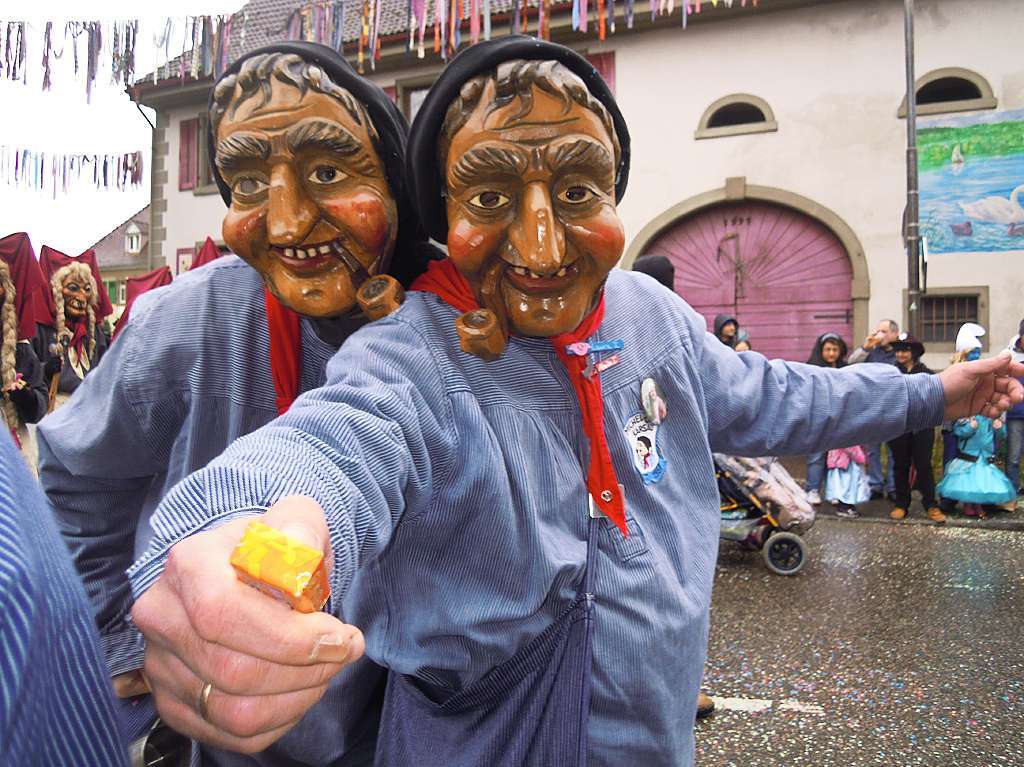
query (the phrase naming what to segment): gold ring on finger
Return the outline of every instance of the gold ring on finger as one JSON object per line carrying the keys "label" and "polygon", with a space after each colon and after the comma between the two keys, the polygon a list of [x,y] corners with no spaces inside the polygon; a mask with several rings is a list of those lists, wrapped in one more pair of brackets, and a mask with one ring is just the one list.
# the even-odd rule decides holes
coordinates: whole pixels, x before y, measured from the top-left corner
{"label": "gold ring on finger", "polygon": [[202,688],[198,699],[197,710],[201,718],[206,721],[209,721],[208,716],[208,703],[213,688],[213,684],[207,681]]}

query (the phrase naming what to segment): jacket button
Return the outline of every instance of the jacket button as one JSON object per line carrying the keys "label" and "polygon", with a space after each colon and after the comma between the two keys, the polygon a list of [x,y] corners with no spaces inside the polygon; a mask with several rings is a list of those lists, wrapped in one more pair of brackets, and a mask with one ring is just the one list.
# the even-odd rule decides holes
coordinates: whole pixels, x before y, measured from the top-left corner
{"label": "jacket button", "polygon": [[606,490],[601,493],[601,499],[606,502],[611,502],[613,498],[613,494],[610,490]]}

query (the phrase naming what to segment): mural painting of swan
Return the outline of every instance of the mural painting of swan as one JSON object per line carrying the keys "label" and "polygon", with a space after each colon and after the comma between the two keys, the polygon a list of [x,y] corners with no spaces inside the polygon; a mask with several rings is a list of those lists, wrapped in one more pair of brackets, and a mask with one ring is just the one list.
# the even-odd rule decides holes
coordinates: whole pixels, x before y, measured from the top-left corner
{"label": "mural painting of swan", "polygon": [[959,203],[964,213],[971,218],[984,221],[1008,225],[1018,223],[1024,223],[1024,209],[1018,200],[1019,196],[1024,190],[1024,183],[1013,189],[1009,199],[996,196],[990,196],[971,203]]}

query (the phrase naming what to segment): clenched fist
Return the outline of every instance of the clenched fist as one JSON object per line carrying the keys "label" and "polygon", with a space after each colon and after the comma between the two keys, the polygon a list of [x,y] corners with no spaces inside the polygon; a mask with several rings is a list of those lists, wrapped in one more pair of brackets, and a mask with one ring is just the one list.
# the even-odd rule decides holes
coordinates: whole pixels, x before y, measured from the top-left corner
{"label": "clenched fist", "polygon": [[332,677],[364,653],[362,632],[323,612],[302,614],[240,582],[228,560],[250,521],[257,519],[329,554],[329,537],[323,510],[311,499],[293,497],[281,500],[264,515],[235,521],[188,538],[173,546],[160,579],[136,602],[131,615],[147,641],[144,672],[159,713],[171,728],[213,746],[245,753],[262,751],[282,736],[322,697]]}

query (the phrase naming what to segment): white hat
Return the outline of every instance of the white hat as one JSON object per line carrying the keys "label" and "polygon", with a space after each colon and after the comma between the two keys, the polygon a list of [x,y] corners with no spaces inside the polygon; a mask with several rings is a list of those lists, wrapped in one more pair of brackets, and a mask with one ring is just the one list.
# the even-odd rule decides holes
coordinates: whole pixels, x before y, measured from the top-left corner
{"label": "white hat", "polygon": [[957,335],[955,349],[957,353],[969,351],[976,348],[981,348],[982,344],[979,339],[986,334],[985,328],[975,323],[966,323],[960,327]]}

